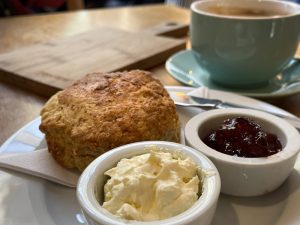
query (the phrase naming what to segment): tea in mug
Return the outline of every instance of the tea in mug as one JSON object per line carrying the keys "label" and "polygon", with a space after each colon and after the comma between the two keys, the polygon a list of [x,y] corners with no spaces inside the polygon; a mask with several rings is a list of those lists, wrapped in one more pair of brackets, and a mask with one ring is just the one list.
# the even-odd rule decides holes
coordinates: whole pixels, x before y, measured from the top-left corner
{"label": "tea in mug", "polygon": [[210,13],[221,15],[230,16],[252,17],[273,17],[287,15],[288,13],[282,10],[281,11],[272,9],[266,9],[250,8],[246,8],[230,6],[222,6],[213,5],[209,6],[204,10]]}

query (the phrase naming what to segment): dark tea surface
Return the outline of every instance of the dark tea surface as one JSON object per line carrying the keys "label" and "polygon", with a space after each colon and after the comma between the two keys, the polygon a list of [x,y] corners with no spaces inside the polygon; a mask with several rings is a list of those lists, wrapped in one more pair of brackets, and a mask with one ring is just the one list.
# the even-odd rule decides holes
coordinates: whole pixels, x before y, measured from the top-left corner
{"label": "dark tea surface", "polygon": [[270,17],[287,15],[287,13],[282,10],[282,11],[270,9],[255,9],[238,7],[228,6],[219,6],[215,5],[217,6],[208,6],[206,9],[207,12],[220,15],[231,16],[253,17]]}

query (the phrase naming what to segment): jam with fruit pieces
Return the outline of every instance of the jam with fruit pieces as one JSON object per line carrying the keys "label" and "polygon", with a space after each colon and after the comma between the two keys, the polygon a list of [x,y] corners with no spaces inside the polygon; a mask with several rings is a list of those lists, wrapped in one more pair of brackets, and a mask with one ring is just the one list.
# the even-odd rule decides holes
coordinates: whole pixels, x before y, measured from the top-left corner
{"label": "jam with fruit pieces", "polygon": [[266,132],[262,130],[261,126],[254,121],[248,118],[240,117],[236,117],[238,118],[226,119],[218,129],[208,134],[203,140],[205,144],[214,149],[220,152],[230,155],[253,158],[258,157],[266,157],[274,154],[282,150],[282,146],[277,136],[273,134]]}

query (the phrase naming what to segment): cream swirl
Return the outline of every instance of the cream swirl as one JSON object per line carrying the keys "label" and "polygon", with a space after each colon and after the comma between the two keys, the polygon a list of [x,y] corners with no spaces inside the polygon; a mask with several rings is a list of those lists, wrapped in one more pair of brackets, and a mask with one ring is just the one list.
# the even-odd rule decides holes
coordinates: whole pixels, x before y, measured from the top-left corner
{"label": "cream swirl", "polygon": [[130,220],[147,221],[160,220],[168,218],[179,214],[190,208],[198,200],[199,185],[200,181],[197,173],[198,169],[196,163],[189,157],[184,156],[178,152],[169,152],[162,149],[152,146],[149,154],[144,154],[127,159],[123,159],[113,168],[105,172],[110,178],[104,186],[105,200],[102,206],[113,214],[119,217]]}

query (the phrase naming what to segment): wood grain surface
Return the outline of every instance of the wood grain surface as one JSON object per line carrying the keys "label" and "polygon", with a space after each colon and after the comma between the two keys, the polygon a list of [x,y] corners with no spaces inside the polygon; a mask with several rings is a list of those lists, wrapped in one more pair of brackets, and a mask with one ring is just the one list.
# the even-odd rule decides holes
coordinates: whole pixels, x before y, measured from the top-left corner
{"label": "wood grain surface", "polygon": [[161,33],[165,33],[163,28],[167,28],[167,33],[172,33],[170,27],[177,30],[176,24],[168,26],[163,23],[161,27],[155,25],[154,29],[150,29],[140,32],[129,32],[116,28],[106,27],[102,27],[68,37],[32,45],[1,54],[0,55],[0,75],[2,80],[7,80],[12,81],[17,85],[21,86],[44,96],[49,97],[58,91],[70,85],[87,74],[99,71],[102,72],[109,72],[134,69],[146,69],[161,64],[173,54],[180,50],[185,49],[186,45],[185,40],[160,36],[156,36]]}
{"label": "wood grain surface", "polygon": [[[130,7],[107,9],[86,10],[61,13],[32,16],[22,16],[0,19],[0,53],[8,52],[12,50],[38,43],[54,40],[58,38],[62,38],[77,34],[104,26],[114,27],[130,31],[137,32],[154,26],[163,22],[172,21],[180,23],[189,23],[190,14],[188,10],[168,5],[147,5],[149,6]],[[2,144],[7,138],[21,127],[38,116],[41,108],[47,99],[13,85],[0,81],[0,144]],[[300,94],[296,95],[267,101],[299,116],[300,116]],[[150,70],[155,73],[157,78],[161,80],[164,85],[181,85],[167,73],[163,64]],[[300,56],[300,50],[298,47],[298,53]]]}

